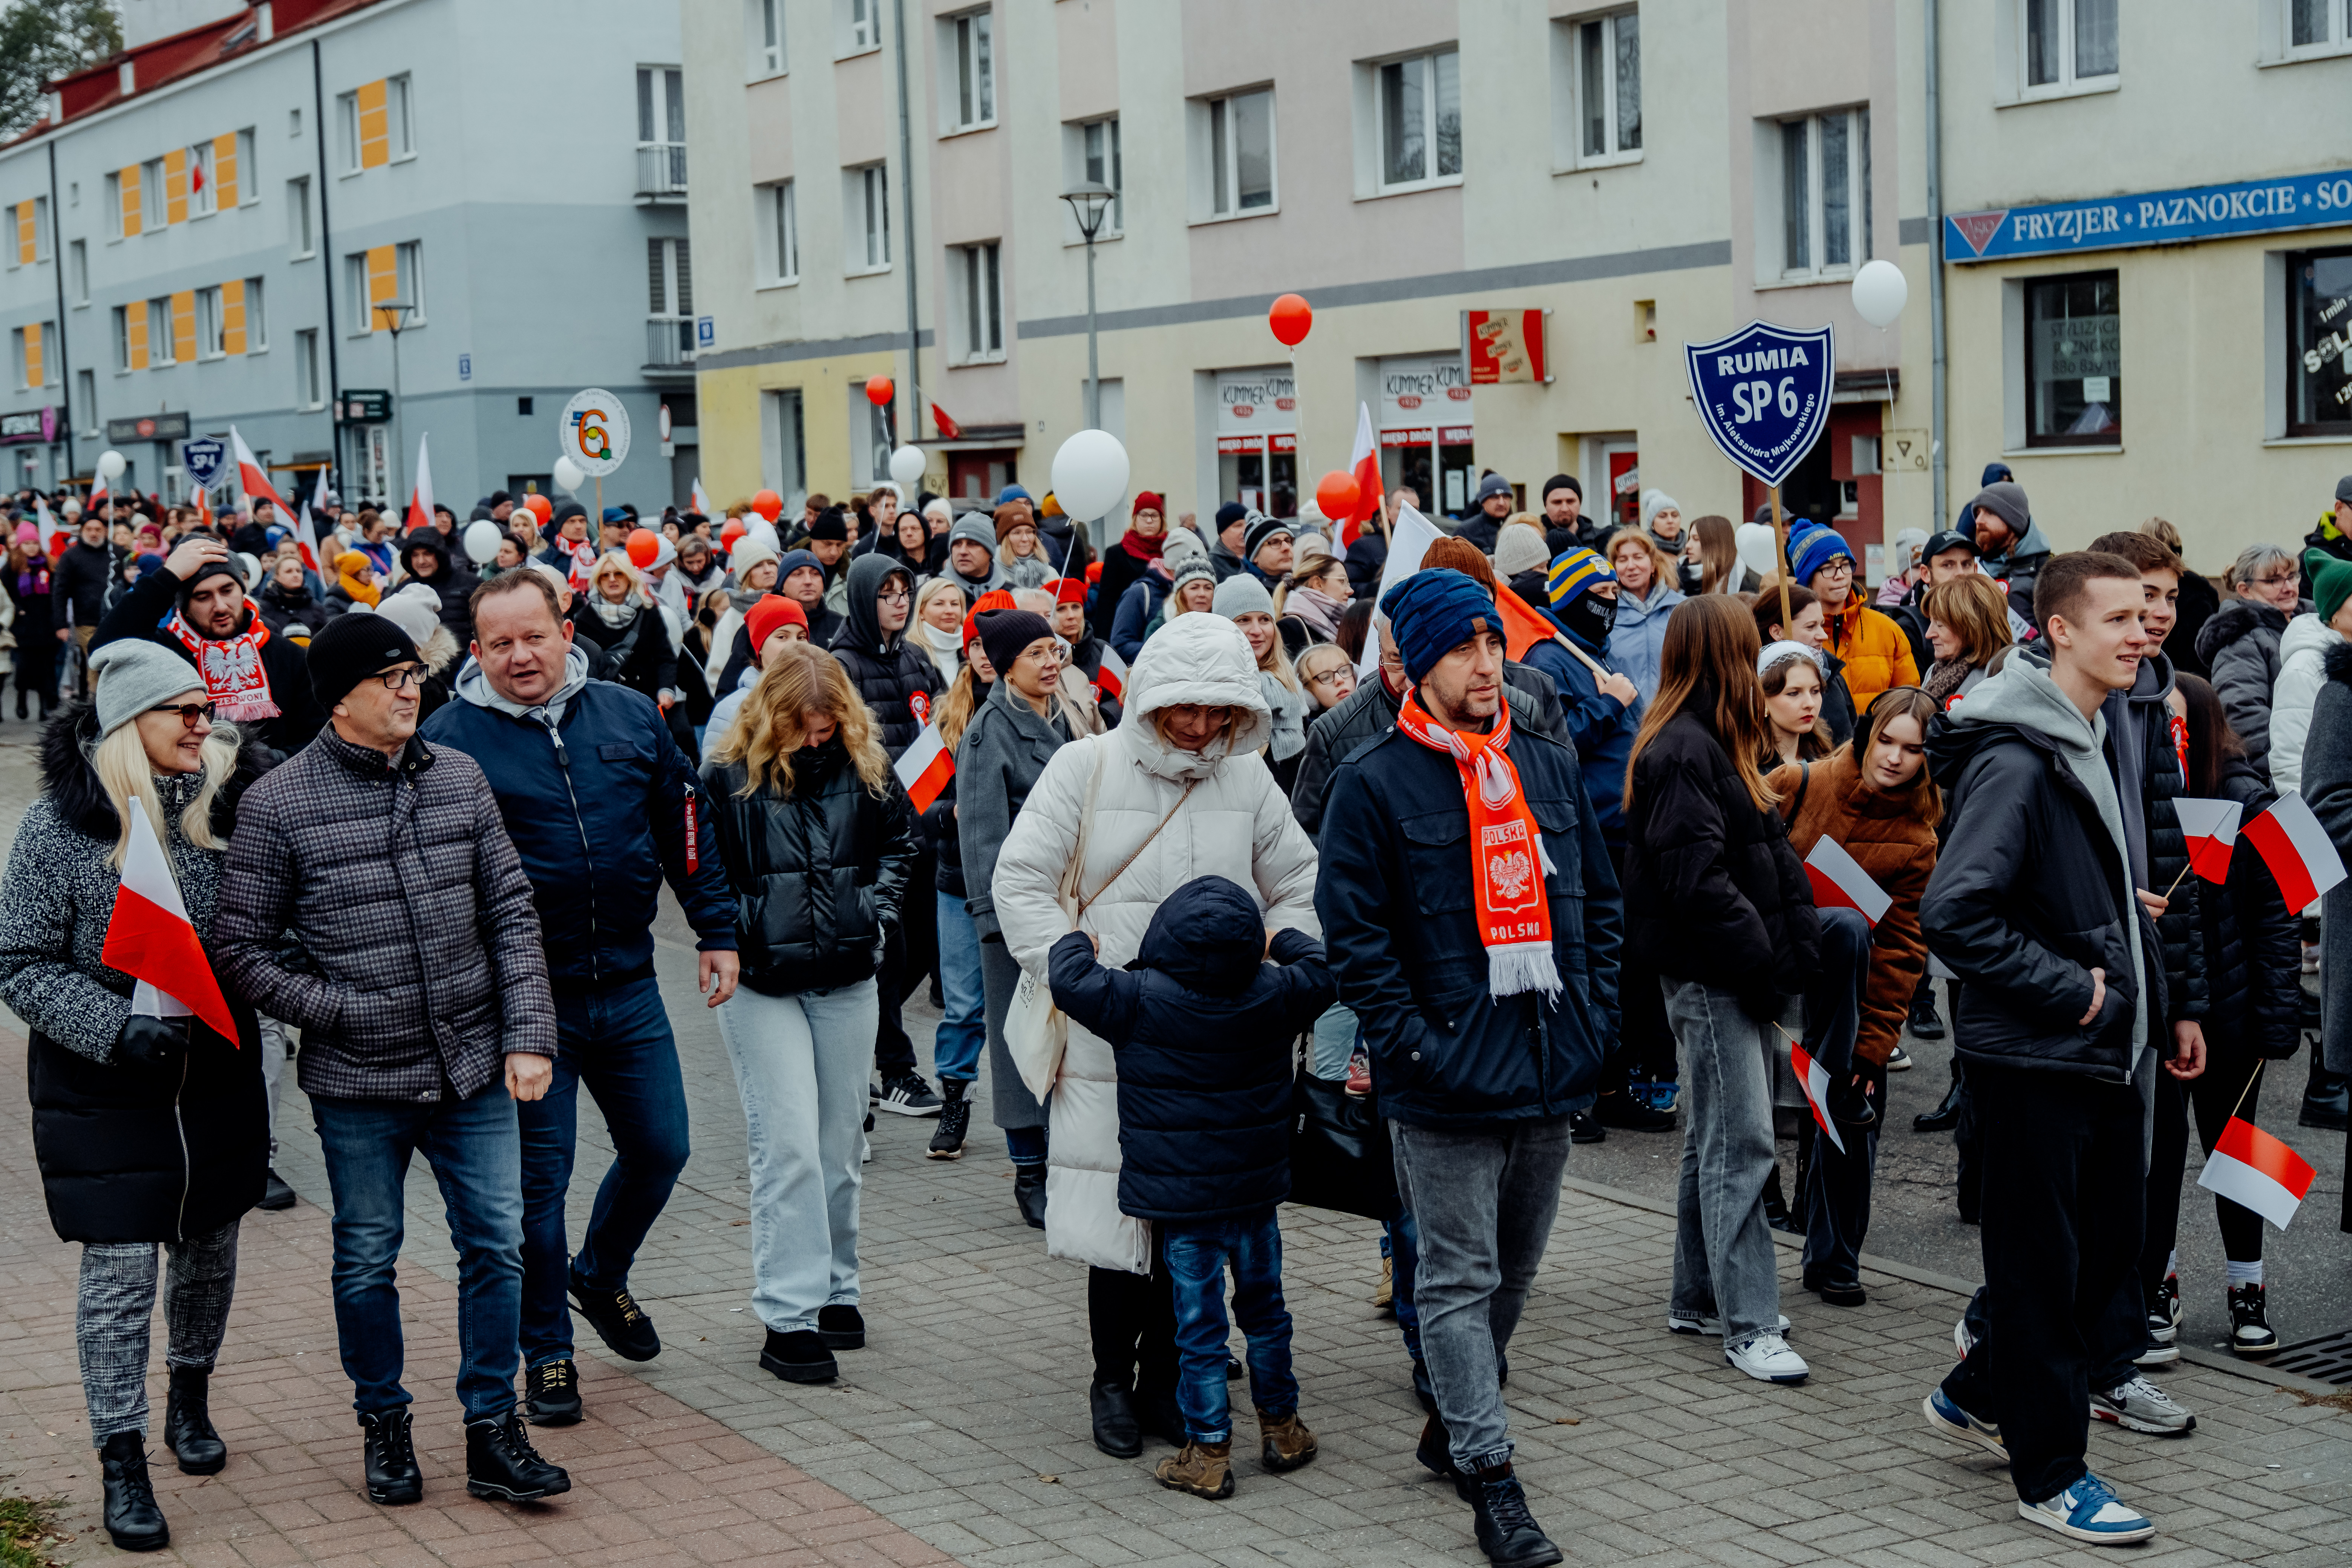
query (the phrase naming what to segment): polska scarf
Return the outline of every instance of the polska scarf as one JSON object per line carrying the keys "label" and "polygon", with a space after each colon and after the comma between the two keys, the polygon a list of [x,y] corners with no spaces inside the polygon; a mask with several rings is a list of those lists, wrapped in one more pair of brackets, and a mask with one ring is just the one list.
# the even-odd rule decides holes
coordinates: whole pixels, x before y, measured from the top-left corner
{"label": "polska scarf", "polygon": [[1461,774],[1471,831],[1472,877],[1483,942],[1490,960],[1490,994],[1498,998],[1534,990],[1556,996],[1563,989],[1552,947],[1552,930],[1544,877],[1555,870],[1506,750],[1511,734],[1508,703],[1500,708],[1494,729],[1486,734],[1457,732],[1437,723],[1419,703],[1417,688],[1405,694],[1396,721],[1399,731],[1425,747],[1450,755]]}
{"label": "polska scarf", "polygon": [[223,640],[200,637],[177,611],[165,622],[165,629],[187,650],[200,674],[208,700],[215,705],[218,718],[234,723],[278,717],[281,710],[274,700],[260,652],[271,635],[258,616],[249,616],[247,630]]}

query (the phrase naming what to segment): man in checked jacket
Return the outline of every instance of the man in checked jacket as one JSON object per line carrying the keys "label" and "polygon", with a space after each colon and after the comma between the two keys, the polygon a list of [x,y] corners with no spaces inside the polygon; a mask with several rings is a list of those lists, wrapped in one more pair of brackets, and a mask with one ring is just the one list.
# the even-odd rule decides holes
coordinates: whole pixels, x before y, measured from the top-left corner
{"label": "man in checked jacket", "polygon": [[245,794],[224,877],[214,938],[220,972],[259,1007],[305,1031],[298,1078],[311,1102],[333,1192],[333,1286],[342,1365],[354,1384],[368,1496],[380,1505],[418,1501],[423,1490],[411,1433],[394,1268],[402,1242],[404,1178],[415,1152],[430,1162],[445,1198],[459,1259],[459,1394],[467,1428],[468,1491],[478,1497],[526,1501],[569,1490],[568,1475],[535,1453],[515,1405],[522,1276],[520,1142],[516,1103],[545,1094],[556,1046],[555,1016],[530,888],[480,768],[467,756],[415,737],[424,663],[408,637],[385,616],[356,612],[332,620],[310,644],[308,675],[329,727]]}

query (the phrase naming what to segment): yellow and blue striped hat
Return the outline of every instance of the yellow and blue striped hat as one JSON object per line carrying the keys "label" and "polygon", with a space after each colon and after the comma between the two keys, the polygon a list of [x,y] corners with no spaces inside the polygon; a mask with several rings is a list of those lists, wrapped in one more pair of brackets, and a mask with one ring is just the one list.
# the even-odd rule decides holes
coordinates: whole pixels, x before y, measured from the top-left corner
{"label": "yellow and blue striped hat", "polygon": [[1555,606],[1561,605],[1599,581],[1616,582],[1616,574],[1599,554],[1588,548],[1577,547],[1563,552],[1552,561],[1547,579],[1547,592],[1549,602]]}

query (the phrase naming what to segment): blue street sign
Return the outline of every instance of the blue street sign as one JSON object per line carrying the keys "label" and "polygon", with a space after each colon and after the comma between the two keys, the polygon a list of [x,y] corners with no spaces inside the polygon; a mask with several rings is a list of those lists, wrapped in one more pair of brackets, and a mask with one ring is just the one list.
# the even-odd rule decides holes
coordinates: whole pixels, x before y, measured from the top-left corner
{"label": "blue street sign", "polygon": [[1709,435],[1733,463],[1768,486],[1779,486],[1809,452],[1825,426],[1834,379],[1834,347],[1830,326],[1806,331],[1753,321],[1729,336],[1711,343],[1685,345],[1686,368],[1693,396]]}
{"label": "blue street sign", "polygon": [[197,438],[184,441],[181,447],[182,465],[188,477],[200,486],[209,489],[216,482],[226,465],[226,447],[220,440],[209,438]]}
{"label": "blue street sign", "polygon": [[706,350],[715,347],[715,322],[713,317],[706,315],[698,318],[696,324],[698,350]]}
{"label": "blue street sign", "polygon": [[461,382],[470,382],[472,369],[470,353],[460,353],[458,357],[458,377]]}

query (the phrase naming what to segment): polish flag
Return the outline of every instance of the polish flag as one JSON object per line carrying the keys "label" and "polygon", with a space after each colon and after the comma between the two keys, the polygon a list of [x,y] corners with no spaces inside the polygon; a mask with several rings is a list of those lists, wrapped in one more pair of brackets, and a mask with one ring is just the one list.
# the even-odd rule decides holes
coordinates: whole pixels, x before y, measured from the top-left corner
{"label": "polish flag", "polygon": [[962,433],[959,425],[934,402],[929,405],[934,424],[940,438],[949,440],[961,439]]}
{"label": "polish flag", "polygon": [[1095,682],[1102,694],[1117,700],[1124,700],[1124,685],[1129,668],[1112,647],[1106,643]]}
{"label": "polish flag", "polygon": [[2225,883],[2242,816],[2242,806],[2238,802],[2185,797],[2177,797],[2174,803],[2188,847],[2191,868],[2210,882]]}
{"label": "polish flag", "polygon": [[1360,416],[1349,467],[1359,488],[1358,502],[1339,526],[1340,547],[1343,552],[1359,538],[1364,525],[1381,513],[1384,499],[1380,464],[1380,452],[1368,405],[1360,402]]}
{"label": "polish flag", "polygon": [[954,773],[953,752],[945,745],[935,725],[926,722],[918,739],[906,750],[895,765],[895,772],[918,812],[929,809]]}
{"label": "polish flag", "polygon": [[134,1015],[162,1017],[194,1016],[233,1044],[239,1039],[235,1019],[186,911],[181,891],[144,805],[134,795],[130,807],[130,842],[110,923],[102,943],[101,959],[107,965],[136,978],[132,1009]]}
{"label": "polish flag", "polygon": [[[239,484],[249,511],[253,500],[267,499],[280,515],[292,518],[296,513],[272,488],[262,467],[233,425],[230,430],[234,456],[237,465]],[[306,563],[315,567],[315,563],[306,557]]]}
{"label": "polish flag", "polygon": [[[1374,599],[1376,604],[1390,589],[1420,569],[1427,547],[1442,536],[1436,527],[1412,505],[1401,503],[1390,540],[1387,558]],[[1356,668],[1360,681],[1370,678],[1379,668],[1381,644],[1376,632],[1367,637]],[[1375,627],[1385,618],[1375,615]],[[1504,613],[1507,624],[1507,608]]]}
{"label": "polish flag", "polygon": [[195,508],[197,515],[197,523],[200,528],[209,530],[214,526],[215,517],[210,502],[208,487],[198,485],[195,490]]}
{"label": "polish flag", "polygon": [[715,511],[698,476],[692,482],[690,492],[690,510],[706,518],[713,516]]}
{"label": "polish flag", "polygon": [[2347,869],[2324,828],[2297,794],[2291,792],[2281,796],[2269,810],[2243,824],[2242,834],[2254,847],[2278,883],[2289,910],[2303,910],[2322,894],[2346,879]]}
{"label": "polish flag", "polygon": [[2284,1230],[2314,1183],[2316,1172],[2290,1147],[2242,1118],[2233,1116],[2222,1130],[2196,1184],[2258,1213],[2278,1229]]}
{"label": "polish flag", "polygon": [[420,529],[436,527],[434,509],[435,501],[427,447],[427,436],[421,433],[420,437],[415,486],[407,516],[405,531],[413,532]]}
{"label": "polish flag", "polygon": [[54,557],[63,550],[70,538],[70,532],[51,512],[45,499],[37,494],[35,503],[39,532],[47,553]]}
{"label": "polish flag", "polygon": [[1819,906],[1851,908],[1862,913],[1874,927],[1891,906],[1892,899],[1836,841],[1825,836],[1819,839],[1803,864]]}
{"label": "polish flag", "polygon": [[1830,1079],[1827,1070],[1809,1055],[1801,1042],[1791,1036],[1790,1040],[1792,1064],[1820,1127],[1841,1153],[1844,1152],[1843,1141],[1826,1108]]}
{"label": "polish flag", "polygon": [[322,514],[325,505],[327,468],[323,464],[318,471],[318,478],[311,496],[307,498],[302,507],[289,513],[295,543],[305,567],[313,572],[320,571],[319,548],[314,512]]}

